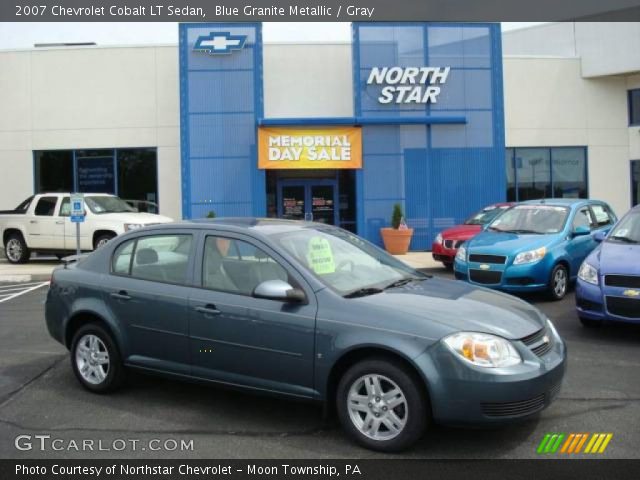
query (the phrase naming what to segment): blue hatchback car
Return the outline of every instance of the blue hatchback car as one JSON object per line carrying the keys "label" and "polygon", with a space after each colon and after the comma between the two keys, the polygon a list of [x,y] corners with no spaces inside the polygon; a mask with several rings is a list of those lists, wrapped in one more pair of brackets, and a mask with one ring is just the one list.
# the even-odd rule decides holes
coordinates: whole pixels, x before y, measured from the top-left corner
{"label": "blue hatchback car", "polygon": [[617,219],[611,208],[605,202],[582,199],[544,199],[520,203],[506,211],[486,227],[484,231],[462,246],[458,251],[454,265],[456,278],[480,285],[512,292],[547,291],[552,299],[559,300],[565,296],[570,281],[575,279],[582,262],[598,244],[592,234],[599,232],[608,232]]}
{"label": "blue hatchback car", "polygon": [[601,245],[588,256],[579,270],[576,291],[576,306],[579,318],[585,326],[595,326],[606,320],[640,323],[640,206],[636,206],[626,214],[607,236],[601,235],[596,236],[596,240],[602,241]]}

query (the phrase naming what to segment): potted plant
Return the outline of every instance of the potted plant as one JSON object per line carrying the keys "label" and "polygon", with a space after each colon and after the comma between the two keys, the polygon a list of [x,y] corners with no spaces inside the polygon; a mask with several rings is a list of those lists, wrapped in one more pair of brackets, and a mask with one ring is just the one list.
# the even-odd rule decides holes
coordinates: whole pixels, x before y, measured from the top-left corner
{"label": "potted plant", "polygon": [[405,223],[401,204],[394,204],[391,222],[391,227],[381,228],[381,234],[385,249],[390,253],[396,255],[402,255],[407,254],[413,233],[413,229],[409,228]]}

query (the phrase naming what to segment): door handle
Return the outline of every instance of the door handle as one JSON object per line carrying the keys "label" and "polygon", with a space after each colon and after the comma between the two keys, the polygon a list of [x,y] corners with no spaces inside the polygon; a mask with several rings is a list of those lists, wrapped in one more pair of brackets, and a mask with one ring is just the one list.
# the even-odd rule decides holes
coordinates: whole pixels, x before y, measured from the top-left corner
{"label": "door handle", "polygon": [[120,300],[124,300],[126,301],[131,300],[131,296],[128,295],[126,291],[122,290],[118,292],[112,292],[110,295],[112,298]]}
{"label": "door handle", "polygon": [[64,221],[63,220],[60,220],[55,222],[57,225],[63,225],[64,223]]}
{"label": "door handle", "polygon": [[32,224],[36,224],[38,223],[37,220],[30,220],[30,222],[28,223]]}
{"label": "door handle", "polygon": [[202,313],[206,315],[220,315],[222,312],[215,307],[215,305],[210,304],[206,304],[208,305],[195,307],[195,311]]}

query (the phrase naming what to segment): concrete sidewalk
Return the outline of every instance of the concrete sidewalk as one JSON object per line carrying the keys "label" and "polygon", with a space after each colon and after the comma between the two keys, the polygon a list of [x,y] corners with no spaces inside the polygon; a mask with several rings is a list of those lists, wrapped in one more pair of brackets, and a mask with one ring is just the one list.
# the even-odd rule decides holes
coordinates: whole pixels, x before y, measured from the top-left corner
{"label": "concrete sidewalk", "polygon": [[[50,279],[51,271],[61,263],[54,257],[40,257],[34,256],[28,263],[20,265],[14,265],[9,263],[4,256],[4,250],[0,248],[0,282],[17,282],[46,281]],[[433,260],[430,252],[410,252],[405,255],[399,255],[395,257],[414,268],[442,268],[442,264]]]}

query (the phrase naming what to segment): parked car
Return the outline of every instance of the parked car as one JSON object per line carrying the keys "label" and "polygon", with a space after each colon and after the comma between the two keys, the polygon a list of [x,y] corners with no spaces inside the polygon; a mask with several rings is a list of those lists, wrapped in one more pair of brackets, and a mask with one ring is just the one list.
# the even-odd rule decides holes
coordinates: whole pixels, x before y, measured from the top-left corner
{"label": "parked car", "polygon": [[[60,257],[76,250],[76,227],[70,220],[70,193],[43,193],[29,197],[13,210],[0,212],[0,233],[4,247],[5,257],[13,264],[28,262],[32,252],[54,254]],[[89,251],[100,247],[120,233],[146,225],[171,222],[172,218],[146,213],[138,213],[124,201],[113,195],[91,193],[85,195],[86,215],[80,229],[80,246],[82,251]]]}
{"label": "parked car", "polygon": [[156,214],[159,212],[158,204],[154,202],[150,201],[140,200],[124,199],[125,202],[132,207],[135,211]]}
{"label": "parked car", "polygon": [[483,226],[487,225],[497,217],[502,212],[513,205],[515,203],[497,203],[488,206],[477,212],[463,222],[463,224],[449,228],[439,233],[436,237],[432,245],[432,255],[435,260],[443,263],[446,268],[452,268],[458,247],[464,242],[469,240],[482,231]]}
{"label": "parked car", "polygon": [[616,221],[616,216],[608,205],[601,201],[577,199],[550,199],[523,202],[507,210],[490,224],[487,229],[459,248],[455,262],[455,277],[469,282],[512,292],[547,291],[552,299],[559,300],[565,296],[570,282],[576,278],[582,261],[598,245],[591,233],[608,231]]}
{"label": "parked car", "polygon": [[47,328],[52,336],[70,350],[72,368],[82,386],[99,394],[120,386],[128,368],[298,399],[318,401],[335,408],[345,430],[362,445],[376,450],[395,451],[411,446],[432,422],[498,424],[533,415],[548,406],[560,388],[566,364],[566,348],[550,320],[533,306],[515,297],[423,274],[350,232],[324,224],[270,219],[205,219],[196,221],[149,227],[126,233],[95,252],[53,272],[45,307]]}
{"label": "parked car", "polygon": [[595,239],[602,243],[586,259],[579,270],[576,291],[576,307],[579,318],[585,326],[596,326],[605,321],[632,322],[636,323],[640,322],[640,206],[635,206],[613,228],[607,236],[602,233],[596,234]]}

